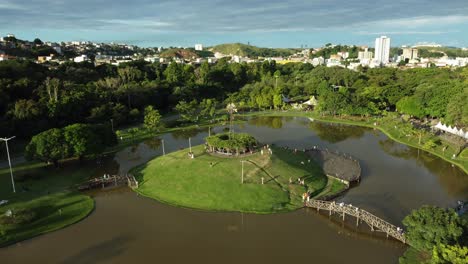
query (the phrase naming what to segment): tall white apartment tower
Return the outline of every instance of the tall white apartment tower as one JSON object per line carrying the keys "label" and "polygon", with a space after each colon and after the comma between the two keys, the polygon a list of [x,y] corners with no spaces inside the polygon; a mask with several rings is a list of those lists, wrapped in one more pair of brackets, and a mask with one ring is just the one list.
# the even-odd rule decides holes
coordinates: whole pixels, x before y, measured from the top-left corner
{"label": "tall white apartment tower", "polygon": [[381,64],[385,64],[389,63],[390,53],[390,38],[383,36],[375,39],[375,60]]}

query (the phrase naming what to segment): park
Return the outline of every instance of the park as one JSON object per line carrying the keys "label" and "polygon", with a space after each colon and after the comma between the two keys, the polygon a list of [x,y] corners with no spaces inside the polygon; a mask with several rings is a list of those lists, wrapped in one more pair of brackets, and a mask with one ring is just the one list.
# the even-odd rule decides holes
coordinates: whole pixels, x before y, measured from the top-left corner
{"label": "park", "polygon": [[[307,193],[313,198],[340,192],[347,187],[339,181],[325,176],[321,168],[304,152],[290,149],[272,146],[265,146],[258,149],[251,148],[247,154],[243,149],[242,154],[213,151],[214,147],[209,144],[201,145],[167,154],[156,158],[148,163],[138,167],[132,171],[141,184],[137,192],[145,196],[173,205],[205,210],[222,211],[234,211],[256,213],[268,213],[292,211],[304,206],[303,194]],[[207,141],[212,143],[223,144],[212,139],[221,137],[212,136]],[[251,140],[248,135],[233,135],[242,136]],[[238,144],[237,148],[242,148],[242,144]]]}

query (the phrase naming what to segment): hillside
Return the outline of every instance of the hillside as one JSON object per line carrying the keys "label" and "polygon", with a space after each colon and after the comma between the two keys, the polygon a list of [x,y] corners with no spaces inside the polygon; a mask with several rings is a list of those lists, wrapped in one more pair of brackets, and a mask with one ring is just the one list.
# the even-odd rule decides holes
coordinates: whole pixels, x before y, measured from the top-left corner
{"label": "hillside", "polygon": [[160,57],[168,58],[172,58],[176,57],[177,58],[190,59],[194,57],[196,58],[201,57],[196,53],[188,49],[171,48],[173,49],[164,50],[160,55]]}
{"label": "hillside", "polygon": [[275,48],[276,49],[270,48],[262,48],[254,46],[244,44],[240,43],[230,43],[228,44],[223,44],[212,47],[208,49],[213,52],[217,52],[228,55],[232,55],[245,56],[254,58],[259,57],[267,57],[288,56],[293,54],[298,51],[295,49]]}

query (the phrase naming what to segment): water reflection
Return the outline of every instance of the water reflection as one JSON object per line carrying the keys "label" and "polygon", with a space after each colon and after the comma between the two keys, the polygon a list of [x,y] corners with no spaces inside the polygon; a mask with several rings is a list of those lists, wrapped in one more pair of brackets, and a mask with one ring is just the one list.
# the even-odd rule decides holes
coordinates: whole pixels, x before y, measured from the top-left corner
{"label": "water reflection", "polygon": [[398,143],[388,138],[387,139],[379,141],[379,144],[386,153],[395,157],[414,161],[431,172],[432,174],[437,176],[439,181],[444,188],[446,188],[448,192],[460,197],[468,195],[468,181],[464,172],[457,167],[431,154],[419,149],[409,147]]}
{"label": "water reflection", "polygon": [[[275,129],[279,129],[283,127],[283,119],[287,119],[283,117],[258,117],[256,118],[251,118],[248,122],[249,125],[252,125],[260,127],[267,127]],[[289,120],[285,120],[286,122]]]}
{"label": "water reflection", "polygon": [[189,129],[177,130],[171,133],[172,137],[175,139],[187,139],[192,138],[196,136],[200,133],[204,132],[208,130],[208,128],[193,128]]}
{"label": "water reflection", "polygon": [[363,136],[365,132],[370,130],[367,128],[359,127],[347,125],[318,122],[314,121],[315,122],[310,122],[309,127],[312,131],[314,131],[319,138],[326,141],[330,143],[337,143],[349,139],[355,138],[357,139]]}
{"label": "water reflection", "polygon": [[162,144],[162,140],[159,138],[155,137],[155,138],[148,139],[144,141],[144,144],[148,146],[150,149],[155,150],[156,150],[160,148]]}

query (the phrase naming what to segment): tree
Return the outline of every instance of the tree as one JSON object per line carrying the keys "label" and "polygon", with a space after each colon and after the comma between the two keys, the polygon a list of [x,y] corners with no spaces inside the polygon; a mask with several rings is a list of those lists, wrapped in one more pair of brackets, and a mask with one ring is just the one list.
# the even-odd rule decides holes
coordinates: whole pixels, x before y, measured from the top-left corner
{"label": "tree", "polygon": [[275,89],[277,89],[278,83],[278,78],[280,78],[281,74],[282,73],[278,70],[277,69],[274,73],[275,81]]}
{"label": "tree", "polygon": [[65,158],[69,157],[69,150],[64,137],[62,130],[55,128],[48,130],[43,132],[33,137],[29,143],[26,148],[26,158],[30,160],[35,159],[40,160],[46,162],[52,162],[56,166],[58,166],[58,161]]}
{"label": "tree", "polygon": [[43,45],[43,43],[39,38],[35,38],[33,41],[34,44],[37,45]]}
{"label": "tree", "polygon": [[175,62],[173,62],[169,64],[169,66],[165,69],[164,73],[163,73],[168,83],[173,84],[181,84],[183,81],[183,77],[184,73],[182,67],[183,66],[181,66]]}
{"label": "tree", "polygon": [[201,103],[200,104],[201,110],[200,114],[205,117],[208,117],[213,118],[215,114],[217,105],[218,104],[216,100],[214,99],[203,99]]}
{"label": "tree", "polygon": [[453,209],[447,209],[449,210],[431,206],[424,206],[417,210],[413,210],[409,215],[404,218],[403,223],[407,230],[406,237],[412,246],[418,250],[431,251],[433,247],[439,244],[454,244],[458,242],[463,233],[463,227],[461,219]]}
{"label": "tree", "polygon": [[198,107],[198,103],[195,99],[188,103],[187,102],[183,100],[178,103],[175,108],[175,109],[180,115],[183,120],[190,121],[194,121],[198,120],[198,113],[199,111]]}
{"label": "tree", "polygon": [[425,112],[421,101],[414,97],[405,97],[403,98],[397,102],[396,106],[399,112],[411,115],[416,117],[421,118],[425,116]]}
{"label": "tree", "polygon": [[94,132],[90,125],[82,124],[74,124],[68,126],[63,129],[63,132],[66,144],[70,151],[69,155],[72,156],[77,157],[81,160],[88,154],[96,154],[103,150],[104,146],[101,141]]}
{"label": "tree", "polygon": [[144,115],[144,124],[145,128],[154,132],[160,127],[161,123],[161,115],[160,115],[158,110],[154,109],[153,106],[148,106],[145,108]]}
{"label": "tree", "polygon": [[40,112],[39,108],[34,100],[30,100],[20,99],[15,104],[14,111],[13,113],[15,118],[19,120],[26,120],[31,119],[38,116]]}
{"label": "tree", "polygon": [[468,88],[466,88],[462,93],[454,95],[449,102],[447,106],[446,115],[447,121],[452,124],[462,126],[468,126]]}
{"label": "tree", "polygon": [[432,149],[436,147],[438,145],[436,141],[432,139],[427,140],[424,144],[423,147],[423,148],[428,149]]}
{"label": "tree", "polygon": [[468,263],[468,247],[463,247],[459,245],[452,245],[454,246],[449,245],[439,244],[433,248],[432,255],[431,264],[464,264]]}
{"label": "tree", "polygon": [[278,94],[275,94],[273,97],[273,102],[275,109],[277,109],[283,105],[283,102],[282,95]]}

